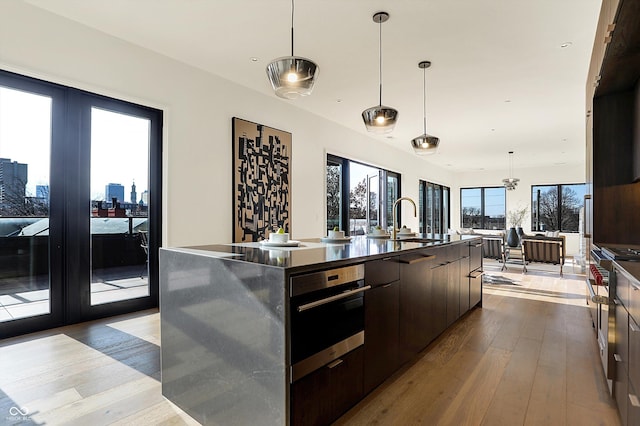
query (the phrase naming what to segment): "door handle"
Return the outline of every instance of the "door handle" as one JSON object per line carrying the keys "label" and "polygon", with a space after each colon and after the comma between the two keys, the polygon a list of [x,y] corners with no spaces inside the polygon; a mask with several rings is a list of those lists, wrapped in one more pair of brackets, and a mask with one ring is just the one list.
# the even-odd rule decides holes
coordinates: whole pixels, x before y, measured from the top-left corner
{"label": "door handle", "polygon": [[332,363],[327,364],[327,368],[332,369],[343,363],[343,360],[341,359],[337,359],[331,362]]}
{"label": "door handle", "polygon": [[298,306],[297,311],[302,312],[325,304],[348,297],[358,293],[366,291],[372,288],[370,285],[364,287],[344,292],[339,294]]}

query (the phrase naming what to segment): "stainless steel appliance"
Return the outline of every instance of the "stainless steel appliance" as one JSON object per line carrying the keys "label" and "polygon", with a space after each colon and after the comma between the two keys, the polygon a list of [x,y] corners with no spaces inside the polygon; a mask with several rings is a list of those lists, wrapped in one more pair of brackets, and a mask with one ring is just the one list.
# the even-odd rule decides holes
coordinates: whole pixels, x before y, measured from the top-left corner
{"label": "stainless steel appliance", "polygon": [[295,276],[291,280],[290,299],[291,322],[290,329],[291,379],[292,383],[320,368],[325,366],[339,365],[341,356],[364,344],[364,292],[372,287],[364,285],[364,265],[361,264],[342,268]]}
{"label": "stainless steel appliance", "polygon": [[610,258],[606,257],[605,253],[594,246],[591,252],[591,258],[594,263],[590,264],[588,275],[586,280],[587,288],[587,305],[589,306],[594,328],[596,333],[600,357],[603,368],[610,392],[612,392],[613,386],[613,380],[615,373],[615,362],[614,358],[615,342],[615,308],[614,299],[610,285],[610,276],[612,272],[612,263]]}
{"label": "stainless steel appliance", "polygon": [[640,250],[635,248],[604,246],[600,248],[594,245],[591,251],[591,258],[593,262],[590,266],[587,281],[588,294],[587,299],[598,341],[600,356],[609,387],[611,393],[615,374],[615,359],[614,355],[615,349],[616,307],[615,301],[617,296],[613,264],[612,261],[640,261]]}

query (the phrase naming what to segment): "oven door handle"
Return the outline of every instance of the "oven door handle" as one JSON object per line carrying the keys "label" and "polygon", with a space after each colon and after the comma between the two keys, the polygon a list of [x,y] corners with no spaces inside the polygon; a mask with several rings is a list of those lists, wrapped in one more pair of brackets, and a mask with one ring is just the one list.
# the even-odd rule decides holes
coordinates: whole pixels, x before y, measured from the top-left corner
{"label": "oven door handle", "polygon": [[298,306],[297,309],[298,312],[302,312],[334,301],[349,297],[355,294],[363,292],[372,288],[368,285],[357,289],[346,291],[342,293],[322,299]]}
{"label": "oven door handle", "polygon": [[590,297],[590,299],[593,303],[598,304],[608,304],[609,302],[609,298],[605,296],[597,295],[596,295],[594,290],[593,288],[593,284],[594,280],[590,279],[587,279],[586,282]]}

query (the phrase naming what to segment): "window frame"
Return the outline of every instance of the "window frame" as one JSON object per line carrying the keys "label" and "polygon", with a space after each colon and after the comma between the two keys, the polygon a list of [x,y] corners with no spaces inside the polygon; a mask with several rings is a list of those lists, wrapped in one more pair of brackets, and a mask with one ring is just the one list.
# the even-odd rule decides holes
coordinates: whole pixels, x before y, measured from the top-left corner
{"label": "window frame", "polygon": [[480,214],[481,228],[475,228],[473,229],[490,230],[495,230],[492,228],[487,228],[485,220],[486,216],[486,204],[485,189],[502,189],[504,192],[504,228],[500,228],[505,230],[507,225],[506,220],[506,215],[507,211],[506,206],[506,188],[503,186],[486,186],[482,187],[468,187],[460,188],[460,226],[464,228],[463,191],[468,190],[480,190]]}
{"label": "window frame", "polygon": [[[530,210],[531,224],[530,224],[532,233],[533,232],[558,231],[564,233],[579,233],[580,229],[579,222],[575,230],[562,229],[562,223],[563,225],[562,216],[563,218],[562,212],[563,190],[564,187],[579,186],[583,186],[586,194],[586,183],[563,183],[561,184],[539,184],[531,185],[531,206]],[[540,229],[540,218],[535,214],[536,202],[534,195],[535,188],[539,188],[541,187],[555,187],[558,195],[558,197],[556,208],[556,220],[560,229]],[[536,216],[539,219],[536,221]]]}
{"label": "window frame", "polygon": [[[355,160],[353,160],[333,154],[327,152],[325,162],[325,227],[328,227],[327,204],[327,180],[326,167],[330,165],[341,166],[341,181],[339,186],[340,192],[340,229],[345,231],[345,235],[350,235],[350,218],[349,214],[350,210],[350,196],[344,196],[344,194],[350,194],[350,164],[354,163],[360,165],[377,169],[379,172],[379,181],[384,182],[385,186],[384,191],[380,191],[382,196],[378,199],[381,222],[391,226],[393,218],[389,214],[395,200],[389,200],[389,178],[394,179],[397,186],[397,197],[401,197],[401,174],[396,172]],[[400,226],[401,216],[401,210],[399,205],[398,218],[398,226]]]}
{"label": "window frame", "polygon": [[[450,197],[451,189],[447,186],[419,179],[419,228],[421,233],[438,234],[446,234],[450,225]],[[433,215],[438,211],[437,220],[437,227],[433,226],[436,222],[436,217]],[[431,232],[428,232],[429,226],[431,221]],[[431,203],[427,202],[429,197],[431,197]]]}

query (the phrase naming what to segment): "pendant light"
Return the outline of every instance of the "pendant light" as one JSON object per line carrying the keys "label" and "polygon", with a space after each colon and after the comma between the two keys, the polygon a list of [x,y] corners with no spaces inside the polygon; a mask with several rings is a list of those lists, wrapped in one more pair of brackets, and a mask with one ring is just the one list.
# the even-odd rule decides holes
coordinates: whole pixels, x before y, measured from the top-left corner
{"label": "pendant light", "polygon": [[276,95],[282,98],[289,99],[294,99],[311,94],[319,72],[319,67],[312,61],[304,57],[294,56],[294,0],[291,0],[291,56],[281,57],[273,60],[266,68],[266,72],[269,80]]}
{"label": "pendant light", "polygon": [[439,138],[431,135],[428,135],[426,131],[426,69],[431,66],[431,61],[421,61],[417,66],[423,70],[423,134],[411,140],[411,144],[416,154],[421,155],[428,155],[433,154],[437,151],[439,144]]}
{"label": "pendant light", "polygon": [[518,178],[513,178],[513,167],[512,160],[514,152],[513,151],[509,151],[509,177],[502,180],[503,184],[507,190],[515,190],[518,184],[519,180]]}
{"label": "pendant light", "polygon": [[367,109],[362,112],[362,117],[366,127],[369,132],[380,134],[391,132],[395,126],[398,116],[398,112],[396,109],[382,105],[382,23],[386,22],[389,18],[389,14],[385,12],[377,12],[373,17],[373,21],[379,24],[379,105]]}

